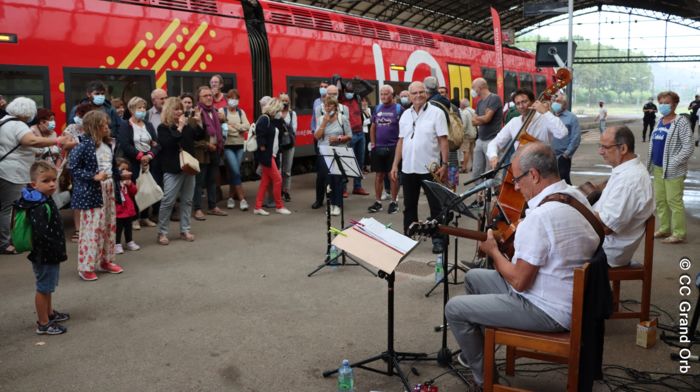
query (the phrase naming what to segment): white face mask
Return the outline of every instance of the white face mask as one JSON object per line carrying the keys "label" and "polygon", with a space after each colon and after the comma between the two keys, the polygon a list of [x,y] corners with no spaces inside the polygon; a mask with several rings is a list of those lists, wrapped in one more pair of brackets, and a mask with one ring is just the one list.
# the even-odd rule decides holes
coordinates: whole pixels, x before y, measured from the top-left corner
{"label": "white face mask", "polygon": [[74,120],[74,123],[78,125],[82,125],[82,118],[77,116],[75,116],[73,120]]}
{"label": "white face mask", "polygon": [[228,99],[228,105],[231,107],[237,107],[239,102],[239,100],[237,99]]}
{"label": "white face mask", "polygon": [[475,89],[471,89],[471,97],[474,98],[478,97],[478,94],[476,90]]}
{"label": "white face mask", "polygon": [[282,117],[282,116],[281,112],[277,112],[274,117],[276,118],[274,119],[281,119]]}

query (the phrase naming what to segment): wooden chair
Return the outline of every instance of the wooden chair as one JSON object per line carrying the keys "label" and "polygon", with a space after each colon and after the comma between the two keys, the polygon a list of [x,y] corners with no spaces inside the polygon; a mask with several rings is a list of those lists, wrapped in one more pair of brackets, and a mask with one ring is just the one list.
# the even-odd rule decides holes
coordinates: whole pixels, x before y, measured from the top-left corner
{"label": "wooden chair", "polygon": [[[644,257],[643,264],[634,263],[624,267],[610,268],[608,272],[612,284],[613,300],[613,313],[610,318],[613,319],[639,318],[640,322],[649,320],[652,277],[654,240],[653,236],[655,224],[655,217],[652,215],[646,222],[645,228],[644,247]],[[621,281],[629,281],[632,280],[642,280],[642,289],[640,311],[624,311],[620,310],[620,287]]]}
{"label": "wooden chair", "polygon": [[568,372],[567,391],[576,391],[578,387],[581,337],[583,314],[584,292],[589,266],[588,262],[585,265],[574,270],[572,317],[571,328],[569,332],[557,333],[543,333],[524,331],[506,328],[485,327],[484,353],[483,357],[484,369],[484,392],[501,391],[525,391],[525,390],[497,384],[494,378],[494,363],[495,349],[497,344],[506,346],[506,375],[514,375],[515,359],[519,357],[528,357],[553,362],[568,364]]}

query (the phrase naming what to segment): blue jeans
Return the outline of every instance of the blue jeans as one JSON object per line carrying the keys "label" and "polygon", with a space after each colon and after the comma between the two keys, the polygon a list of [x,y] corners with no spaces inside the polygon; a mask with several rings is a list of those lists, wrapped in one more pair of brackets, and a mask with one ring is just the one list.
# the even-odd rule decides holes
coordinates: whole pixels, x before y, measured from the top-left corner
{"label": "blue jeans", "polygon": [[[352,139],[349,145],[353,150],[356,157],[357,162],[361,171],[364,165],[365,151],[365,136],[363,132],[358,132],[352,134]],[[361,178],[354,178],[353,180],[354,184],[353,189],[358,189],[362,187]]]}
{"label": "blue jeans", "polygon": [[242,146],[238,146],[232,147],[228,146],[224,148],[224,157],[228,167],[230,176],[229,180],[229,184],[233,186],[241,185],[242,181],[241,170],[241,166],[244,153],[244,150]]}

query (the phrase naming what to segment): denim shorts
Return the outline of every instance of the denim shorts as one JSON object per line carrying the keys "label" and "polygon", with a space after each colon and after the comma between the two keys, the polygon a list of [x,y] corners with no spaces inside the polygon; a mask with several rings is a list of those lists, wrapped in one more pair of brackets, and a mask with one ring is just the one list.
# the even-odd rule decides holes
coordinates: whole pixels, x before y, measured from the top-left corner
{"label": "denim shorts", "polygon": [[36,280],[36,291],[40,293],[46,294],[54,292],[59,280],[59,276],[60,264],[52,264],[32,263],[32,265]]}

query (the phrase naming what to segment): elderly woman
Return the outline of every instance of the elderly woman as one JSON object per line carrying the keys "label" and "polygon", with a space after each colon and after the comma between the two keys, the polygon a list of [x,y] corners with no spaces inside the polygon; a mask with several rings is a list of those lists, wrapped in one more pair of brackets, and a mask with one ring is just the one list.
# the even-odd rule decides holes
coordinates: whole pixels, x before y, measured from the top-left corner
{"label": "elderly woman", "polygon": [[[321,119],[314,136],[318,141],[318,146],[338,146],[347,147],[352,138],[352,133],[347,116],[340,113],[340,106],[336,97],[326,96],[319,118]],[[329,171],[323,156],[320,154],[317,156],[319,171],[318,175],[324,179],[327,185],[331,186],[331,206],[330,213],[335,216],[340,215],[343,198],[343,189],[342,178],[339,176],[329,176]],[[342,111],[347,113],[347,109]]]}
{"label": "elderly woman", "polygon": [[[143,98],[137,97],[132,97],[128,103],[128,109],[131,116],[128,121],[123,122],[118,132],[118,144],[125,158],[129,162],[133,182],[137,179],[141,172],[150,171],[156,181],[162,186],[162,176],[154,172],[159,172],[152,163],[156,157],[160,149],[157,139],[156,131],[151,123],[145,120],[147,103]],[[142,226],[155,227],[156,223],[148,219],[149,215],[149,208],[140,212],[140,222],[135,219],[132,225],[134,230],[139,230]]]}
{"label": "elderly woman", "polygon": [[239,100],[240,96],[238,90],[232,89],[227,92],[227,107],[218,110],[224,114],[226,127],[226,138],[224,146],[224,158],[227,164],[229,171],[229,196],[227,202],[227,208],[231,209],[235,208],[235,201],[239,199],[241,211],[246,211],[249,207],[245,197],[242,185],[241,167],[244,151],[243,146],[245,141],[244,137],[244,133],[250,129],[250,124],[245,112],[239,106]]}
{"label": "elderly woman", "polygon": [[[55,126],[56,128],[55,118],[55,114],[49,110],[41,107],[37,112],[35,124],[30,128],[35,136],[51,138],[56,137]],[[37,149],[36,154],[36,160],[47,160],[58,169],[61,164],[61,149],[56,145]]]}
{"label": "elderly woman", "polygon": [[162,122],[158,128],[158,142],[161,148],[159,155],[159,162],[164,174],[164,194],[159,211],[158,234],[158,243],[162,245],[169,245],[168,232],[170,218],[176,199],[180,197],[180,238],[186,241],[194,241],[195,237],[190,232],[190,218],[192,207],[192,201],[195,185],[195,176],[184,173],[181,169],[179,155],[181,149],[193,155],[195,140],[204,138],[205,134],[201,124],[200,111],[195,111],[191,122],[183,114],[184,108],[180,99],[176,97],[166,98],[162,112]]}
{"label": "elderly woman", "polygon": [[283,107],[281,119],[286,132],[290,135],[288,140],[293,144],[280,147],[282,155],[281,164],[281,172],[283,181],[282,186],[282,197],[285,202],[291,201],[290,191],[292,170],[294,153],[295,153],[294,142],[296,137],[297,123],[297,115],[295,111],[290,108],[290,100],[288,94],[282,93],[279,98],[283,105]]}
{"label": "elderly woman", "polygon": [[36,148],[40,148],[54,146],[72,148],[77,142],[69,136],[63,136],[56,138],[49,138],[35,135],[26,123],[30,121],[36,116],[37,110],[35,102],[27,97],[17,97],[6,106],[7,115],[0,119],[0,157],[5,157],[0,163],[0,253],[11,254],[16,253],[14,248],[10,243],[10,229],[13,203],[19,198],[23,187],[30,182],[29,170],[35,159]]}
{"label": "elderly woman", "polygon": [[688,119],[675,113],[680,98],[675,92],[666,91],[658,94],[658,111],[663,116],[659,121],[656,129],[652,132],[647,161],[648,168],[653,175],[657,218],[660,224],[659,228],[654,234],[654,238],[664,238],[663,243],[671,244],[682,243],[686,238],[686,225],[683,199],[684,187],[684,181],[688,171],[688,161],[693,152],[692,133]]}
{"label": "elderly woman", "polygon": [[285,209],[281,196],[281,191],[282,179],[276,163],[276,156],[278,153],[278,145],[276,141],[279,132],[274,125],[272,119],[281,119],[281,113],[283,106],[279,99],[273,98],[263,107],[263,113],[256,123],[256,137],[258,148],[255,153],[255,157],[262,169],[261,178],[257,195],[254,214],[265,216],[270,213],[263,209],[263,200],[269,184],[272,183],[273,190],[272,195],[274,199],[277,213],[285,215],[292,214],[286,207]]}

